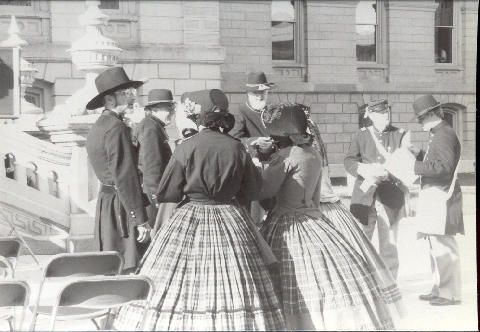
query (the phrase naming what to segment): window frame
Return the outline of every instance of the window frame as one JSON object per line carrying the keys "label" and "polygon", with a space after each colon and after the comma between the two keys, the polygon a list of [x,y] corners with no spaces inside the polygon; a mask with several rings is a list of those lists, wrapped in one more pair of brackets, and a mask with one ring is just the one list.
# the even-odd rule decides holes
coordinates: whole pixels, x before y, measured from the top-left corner
{"label": "window frame", "polygon": [[[357,67],[383,67],[386,63],[387,56],[386,52],[387,30],[387,11],[385,3],[388,0],[375,0],[376,6],[376,32],[375,36],[376,40],[376,61],[359,61],[357,58],[355,53],[355,59],[357,63]],[[358,24],[355,19],[355,29],[357,25],[372,25],[370,24]],[[355,50],[357,45],[355,39]]]}
{"label": "window frame", "polygon": [[[435,14],[434,12],[433,39],[434,37],[433,44],[434,42],[433,59],[434,65],[440,67],[454,67],[461,66],[462,62],[461,51],[461,47],[459,47],[459,43],[462,39],[461,33],[462,29],[460,15],[459,16],[460,10],[457,1],[453,0],[452,3],[453,5],[452,16],[452,48],[451,52],[452,56],[452,60],[450,63],[446,62],[447,63],[437,62],[436,59],[435,49],[436,31],[437,27],[450,27],[448,26],[437,26],[435,23]],[[436,11],[440,4],[439,2],[435,11]]]}
{"label": "window frame", "polygon": [[[294,26],[294,60],[273,60],[273,46],[272,49],[272,67],[292,67],[294,66],[303,67],[305,66],[305,25],[305,6],[306,4],[304,0],[294,0],[294,13],[295,17]],[[272,21],[271,14],[270,15],[270,26]]]}

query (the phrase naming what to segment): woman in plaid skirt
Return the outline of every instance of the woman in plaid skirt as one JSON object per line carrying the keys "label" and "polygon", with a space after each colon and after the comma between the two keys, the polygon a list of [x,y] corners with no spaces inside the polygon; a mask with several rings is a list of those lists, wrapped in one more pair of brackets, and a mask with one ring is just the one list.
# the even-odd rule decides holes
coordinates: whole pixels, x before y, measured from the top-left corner
{"label": "woman in plaid skirt", "polygon": [[390,306],[392,314],[397,318],[405,317],[405,309],[400,292],[394,278],[373,245],[358,224],[357,220],[341,201],[339,197],[334,193],[329,174],[329,170],[326,149],[317,126],[310,118],[310,109],[304,106],[304,111],[307,117],[308,124],[308,128],[313,138],[312,145],[320,154],[322,161],[321,165],[322,169],[320,196],[320,210],[329,220],[333,225],[363,257],[369,265],[370,269],[375,272],[375,277],[381,290],[386,303]]}
{"label": "woman in plaid skirt", "polygon": [[[158,202],[181,202],[169,222],[162,226],[154,238],[140,265],[139,273],[153,279],[155,290],[150,306],[155,309],[148,311],[146,330],[285,330],[285,321],[266,266],[273,254],[254,226],[252,221],[237,202],[256,198],[260,190],[261,178],[250,157],[241,143],[225,133],[233,126],[233,118],[228,112],[228,100],[222,91],[214,89],[187,93],[183,98],[186,112],[199,126],[199,133],[185,140],[176,148],[159,185],[157,196]],[[115,329],[130,330],[138,328],[142,319],[143,305],[129,305],[122,308],[114,323]]]}
{"label": "woman in plaid skirt", "polygon": [[312,138],[307,133],[307,119],[301,104],[283,105],[268,108],[263,112],[262,119],[271,136],[277,143],[278,151],[272,155],[268,166],[262,174],[263,180],[261,198],[276,197],[276,205],[269,215],[261,230],[279,261],[278,273],[272,275],[282,304],[288,329],[341,330],[360,330],[393,329],[392,318],[373,273],[362,256],[322,213],[319,208],[321,180],[321,155],[310,143]]}

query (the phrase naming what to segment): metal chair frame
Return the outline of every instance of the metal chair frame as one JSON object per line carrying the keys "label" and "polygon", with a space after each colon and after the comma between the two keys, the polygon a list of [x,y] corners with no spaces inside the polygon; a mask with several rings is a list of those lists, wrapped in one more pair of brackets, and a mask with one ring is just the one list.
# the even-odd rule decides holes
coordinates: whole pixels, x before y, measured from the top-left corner
{"label": "metal chair frame", "polygon": [[[154,285],[151,279],[145,276],[134,275],[136,276],[95,277],[78,279],[65,285],[58,295],[57,300],[52,310],[49,331],[54,331],[58,309],[62,307],[79,307],[91,309],[108,309],[108,313],[112,310],[133,302],[141,301],[145,301],[145,306],[140,327],[140,331],[144,330],[146,322],[148,310],[150,309],[150,304],[154,291]],[[118,299],[107,301],[103,298],[95,302],[96,293],[91,296],[85,296],[83,292],[74,292],[79,295],[77,299],[72,299],[72,295],[63,297],[68,290],[72,292],[71,288],[75,286],[89,287],[97,285],[119,283],[118,287],[125,288],[128,281],[137,283],[139,281],[143,282],[149,287],[145,295],[133,294],[133,297],[125,297]],[[67,316],[71,320],[79,320],[85,318],[77,316]],[[88,300],[93,300],[94,303],[87,303]],[[119,290],[113,294],[118,294]],[[100,296],[106,295],[102,293]]]}
{"label": "metal chair frame", "polygon": [[[3,287],[14,286],[19,286],[24,289],[24,294],[23,298],[16,299],[12,299],[11,303],[2,303],[2,301],[5,301],[5,297],[0,298],[0,307],[17,307],[19,303],[23,303],[23,307],[19,322],[19,324],[15,324],[16,322],[16,314],[10,315],[10,314],[1,318],[7,320],[11,332],[16,331],[20,331],[24,322],[25,313],[28,309],[30,296],[30,288],[26,282],[17,280],[4,280],[0,282],[0,291]],[[16,300],[15,303],[13,300]]]}
{"label": "metal chair frame", "polygon": [[[47,279],[56,278],[60,278],[65,279],[74,277],[75,278],[82,278],[91,277],[93,274],[97,276],[106,273],[106,271],[102,272],[100,271],[90,274],[81,268],[76,267],[77,271],[73,273],[59,275],[50,269],[57,264],[63,264],[67,265],[73,263],[69,259],[75,260],[81,258],[93,258],[109,256],[116,257],[119,261],[119,263],[116,271],[114,271],[114,275],[120,274],[123,268],[124,262],[123,256],[121,256],[117,251],[104,251],[102,252],[65,253],[55,255],[49,262],[48,262],[43,271],[43,276],[41,280],[37,297],[33,308],[31,308],[33,316],[29,330],[34,332],[37,318],[44,313],[38,313],[39,306],[43,288]],[[100,328],[95,319],[106,314],[104,311],[92,314],[90,318],[99,331]],[[67,263],[64,261],[70,261]]]}

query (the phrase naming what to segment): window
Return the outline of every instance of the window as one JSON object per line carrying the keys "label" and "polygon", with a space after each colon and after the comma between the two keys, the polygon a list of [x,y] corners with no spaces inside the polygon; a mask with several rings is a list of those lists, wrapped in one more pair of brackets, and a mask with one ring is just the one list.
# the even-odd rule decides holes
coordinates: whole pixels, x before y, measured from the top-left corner
{"label": "window", "polygon": [[444,119],[455,131],[461,142],[463,138],[463,132],[462,128],[463,124],[463,114],[465,111],[465,107],[462,105],[454,103],[448,103],[441,106],[444,114]]}
{"label": "window", "polygon": [[99,8],[102,9],[119,9],[120,7],[119,0],[100,0],[100,3]]}
{"label": "window", "polygon": [[358,3],[356,10],[356,53],[357,61],[368,62],[379,62],[379,55],[378,48],[380,36],[379,21],[379,7],[382,5],[383,1],[367,0],[363,0]]}
{"label": "window", "polygon": [[39,183],[38,172],[37,174],[38,169],[37,165],[32,162],[29,162],[26,168],[27,183],[27,186],[37,189],[39,189]]}
{"label": "window", "polygon": [[9,153],[4,156],[5,174],[6,177],[11,179],[15,179],[15,157],[13,154]]}
{"label": "window", "polygon": [[435,63],[453,63],[453,58],[454,50],[453,48],[455,35],[454,18],[454,10],[453,6],[454,4],[453,0],[435,0],[438,5],[435,14]]}
{"label": "window", "polygon": [[272,45],[272,60],[276,61],[291,62],[296,62],[301,63],[303,55],[303,2],[299,0],[272,0],[271,7],[271,23]]}
{"label": "window", "polygon": [[0,0],[0,5],[20,6],[30,6],[32,5],[32,1],[30,0]]}

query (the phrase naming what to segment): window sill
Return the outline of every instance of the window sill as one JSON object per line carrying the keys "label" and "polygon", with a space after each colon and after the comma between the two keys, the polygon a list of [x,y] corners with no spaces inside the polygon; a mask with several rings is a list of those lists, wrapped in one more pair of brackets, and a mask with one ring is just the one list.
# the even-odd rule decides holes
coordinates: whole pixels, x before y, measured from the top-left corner
{"label": "window sill", "polygon": [[463,68],[461,66],[452,64],[442,64],[436,63],[435,66],[435,70],[436,72],[443,71],[454,71],[458,72],[463,70]]}
{"label": "window sill", "polygon": [[271,60],[273,61],[272,67],[275,68],[306,68],[306,65],[304,64],[299,63],[279,62],[275,62],[275,60]]}
{"label": "window sill", "polygon": [[386,65],[377,63],[369,62],[357,62],[357,69],[386,69],[389,67]]}

